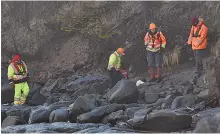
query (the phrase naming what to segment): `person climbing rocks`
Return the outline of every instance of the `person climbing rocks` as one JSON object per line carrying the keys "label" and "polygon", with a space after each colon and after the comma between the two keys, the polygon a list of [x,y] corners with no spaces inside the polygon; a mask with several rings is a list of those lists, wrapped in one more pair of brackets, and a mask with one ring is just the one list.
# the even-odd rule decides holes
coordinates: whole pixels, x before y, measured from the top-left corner
{"label": "person climbing rocks", "polygon": [[125,54],[125,50],[122,48],[118,48],[117,51],[114,52],[110,55],[109,60],[108,66],[107,68],[110,80],[109,88],[111,88],[115,86],[117,82],[126,77],[124,76],[126,75],[121,74],[123,73],[127,74],[124,71],[126,70],[122,70],[121,67],[121,60],[122,56],[126,55]]}
{"label": "person climbing rocks", "polygon": [[21,58],[20,54],[15,54],[12,59],[10,65],[8,67],[8,77],[9,83],[12,89],[15,89],[14,100],[14,105],[23,105],[26,101],[26,99],[29,93],[29,87],[27,82],[29,77],[27,69],[27,67],[24,61],[21,60]]}
{"label": "person climbing rocks", "polygon": [[200,77],[203,69],[203,60],[205,56],[206,52],[207,42],[207,37],[208,29],[204,22],[203,18],[199,17],[193,17],[191,21],[192,25],[190,32],[190,34],[187,43],[189,45],[191,45],[195,59],[196,65],[196,78]]}
{"label": "person climbing rocks", "polygon": [[[163,62],[163,52],[166,46],[166,39],[162,32],[157,29],[156,24],[152,23],[149,26],[148,32],[146,34],[144,38],[145,46],[146,44],[147,55],[147,59],[149,70],[150,75],[150,79],[149,82],[156,81],[156,82],[160,82],[161,80],[161,70]],[[155,72],[155,68],[156,70],[156,75]]]}

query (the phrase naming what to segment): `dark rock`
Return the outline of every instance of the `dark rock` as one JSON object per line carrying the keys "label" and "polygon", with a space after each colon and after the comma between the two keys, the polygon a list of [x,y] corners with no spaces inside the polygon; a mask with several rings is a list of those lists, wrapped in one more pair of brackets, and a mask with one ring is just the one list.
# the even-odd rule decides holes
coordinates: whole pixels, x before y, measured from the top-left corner
{"label": "dark rock", "polygon": [[69,111],[66,109],[56,109],[58,110],[54,110],[54,111],[50,113],[49,120],[50,123],[57,122],[67,122],[69,119]]}
{"label": "dark rock", "polygon": [[195,104],[195,99],[193,95],[191,94],[190,94],[183,96],[179,96],[175,98],[173,102],[172,101],[171,109],[174,109],[179,107],[190,106]]}
{"label": "dark rock", "polygon": [[96,98],[93,97],[95,96],[90,95],[92,96],[81,96],[76,99],[74,103],[69,106],[70,113],[71,117],[71,122],[75,122],[78,115],[79,116],[80,114],[84,114],[83,113],[91,111],[93,109],[98,106],[98,104]]}
{"label": "dark rock", "polygon": [[59,96],[52,95],[48,97],[45,102],[44,105],[49,105],[59,101]]}
{"label": "dark rock", "polygon": [[89,86],[85,86],[78,89],[78,90],[74,92],[73,96],[78,97],[79,96],[83,96],[87,94],[88,94]]}
{"label": "dark rock", "polygon": [[4,128],[8,126],[15,125],[25,124],[25,122],[18,117],[16,116],[8,116],[3,120],[2,124],[2,128]]}
{"label": "dark rock", "polygon": [[147,87],[138,88],[139,94],[139,99],[144,99],[145,93],[146,91],[150,90],[149,87],[145,86]]}
{"label": "dark rock", "polygon": [[127,115],[129,119],[133,118],[134,114],[139,110],[143,108],[140,107],[130,107],[132,108],[127,108],[125,112],[126,112],[126,116]]}
{"label": "dark rock", "polygon": [[1,110],[1,124],[3,121],[7,116],[6,112]]}
{"label": "dark rock", "polygon": [[118,110],[120,111],[113,112],[102,119],[102,123],[106,123],[104,124],[111,123],[112,125],[116,125],[116,122],[119,121],[125,121],[129,118],[124,114],[124,111],[122,110]]}
{"label": "dark rock", "polygon": [[158,99],[158,94],[153,92],[150,90],[149,90],[145,92],[145,101],[148,105],[149,104],[156,102]]}
{"label": "dark rock", "polygon": [[196,96],[199,98],[203,100],[207,100],[209,96],[209,89],[207,89],[202,91]]}
{"label": "dark rock", "polygon": [[121,104],[111,104],[109,105],[104,106],[100,107],[99,107],[87,113],[81,114],[81,115],[77,117],[77,121],[81,123],[95,123],[100,122],[102,118],[111,113],[119,110],[125,109],[125,106]]}
{"label": "dark rock", "polygon": [[152,92],[159,94],[160,92],[164,92],[165,90],[165,89],[161,87],[164,85],[160,84],[157,84],[149,87]]}
{"label": "dark rock", "polygon": [[153,109],[148,109],[150,108],[146,109],[141,109],[136,112],[135,113],[133,118],[133,122],[134,124],[133,123],[134,127],[136,125],[144,122],[147,116],[152,110]]}
{"label": "dark rock", "polygon": [[202,90],[202,88],[196,87],[193,92],[193,93],[197,94],[201,92]]}
{"label": "dark rock", "polygon": [[108,88],[108,84],[105,82],[101,82],[103,83],[97,83],[93,84],[89,90],[88,91],[89,94],[99,94],[103,95]]}
{"label": "dark rock", "polygon": [[58,82],[58,79],[56,80],[51,79],[47,81],[47,82],[41,90],[40,93],[46,96],[50,96],[52,94],[56,87]]}
{"label": "dark rock", "polygon": [[12,89],[8,83],[4,83],[1,87],[1,104],[3,104],[12,103],[14,100],[14,89]]}
{"label": "dark rock", "polygon": [[166,92],[164,90],[162,93],[161,91],[158,95],[159,98],[165,98],[166,96]]}
{"label": "dark rock", "polygon": [[192,120],[191,116],[187,115],[180,114],[176,112],[168,110],[160,110],[158,111],[152,112],[146,116],[145,113],[143,114],[142,118],[141,118],[135,123],[131,121],[133,123],[132,125],[135,129],[148,130],[156,132],[171,132],[180,131],[178,130],[189,128],[192,122]]}
{"label": "dark rock", "polygon": [[125,104],[129,103],[133,103],[137,102],[138,98],[138,92],[137,88],[135,84],[135,82],[132,82],[128,80],[122,80],[116,84],[107,94],[109,101],[109,102],[113,103],[115,103],[113,102],[122,104],[127,103]]}
{"label": "dark rock", "polygon": [[207,117],[202,119],[197,123],[196,127],[193,132],[196,133],[220,133],[220,124],[219,126],[220,118],[220,113],[218,113],[212,117]]}
{"label": "dark rock", "polygon": [[40,105],[44,104],[47,98],[42,94],[41,95],[40,90],[38,90],[30,97],[29,95],[28,104],[28,105],[37,106],[35,105]]}

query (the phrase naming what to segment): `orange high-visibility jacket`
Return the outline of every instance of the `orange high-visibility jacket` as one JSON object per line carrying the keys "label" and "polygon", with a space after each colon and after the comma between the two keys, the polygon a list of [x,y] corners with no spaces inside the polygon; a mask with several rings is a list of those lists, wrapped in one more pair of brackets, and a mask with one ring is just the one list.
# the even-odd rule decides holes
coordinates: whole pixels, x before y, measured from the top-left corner
{"label": "orange high-visibility jacket", "polygon": [[201,17],[200,20],[200,21],[198,25],[196,26],[192,26],[188,40],[188,42],[186,42],[190,45],[191,43],[192,47],[193,50],[204,49],[207,47],[207,36],[208,30],[207,26],[204,25],[204,21]]}
{"label": "orange high-visibility jacket", "polygon": [[165,48],[166,44],[166,39],[162,32],[158,32],[153,36],[152,36],[147,32],[144,39],[145,45],[147,45],[147,50],[149,51],[156,52],[160,50],[160,46],[161,47]]}

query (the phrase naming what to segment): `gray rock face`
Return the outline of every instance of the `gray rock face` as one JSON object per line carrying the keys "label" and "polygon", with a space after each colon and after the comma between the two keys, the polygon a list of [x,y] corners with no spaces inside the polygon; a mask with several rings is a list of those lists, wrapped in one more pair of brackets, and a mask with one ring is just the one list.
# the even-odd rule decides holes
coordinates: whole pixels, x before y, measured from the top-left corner
{"label": "gray rock face", "polygon": [[157,95],[159,94],[155,93],[150,90],[149,90],[145,92],[145,103],[149,104],[153,103],[157,101],[159,96]]}
{"label": "gray rock face", "polygon": [[111,105],[107,105],[105,106],[99,107],[87,113],[82,114],[77,117],[77,121],[81,123],[95,123],[100,122],[102,118],[111,113],[119,110],[125,109],[125,106],[121,104],[109,104]]}
{"label": "gray rock face", "polygon": [[198,113],[193,115],[192,118],[193,118],[193,122],[197,122],[203,118],[207,118],[205,117],[210,118],[215,115],[219,113],[220,113],[220,108],[211,108],[213,109],[209,109],[202,111],[198,112]]}
{"label": "gray rock face", "polygon": [[202,119],[197,123],[196,127],[193,132],[196,133],[220,133],[220,123],[219,125],[220,119],[220,113],[218,113],[212,117],[207,117]]}
{"label": "gray rock face", "polygon": [[51,79],[47,81],[47,82],[41,90],[40,93],[46,96],[50,96],[52,94],[56,87],[58,83],[58,78],[57,80],[53,80]]}
{"label": "gray rock face", "polygon": [[195,104],[195,100],[193,95],[191,94],[187,94],[189,95],[181,96],[176,97],[172,103],[171,108],[174,109],[179,107],[190,106]]}
{"label": "gray rock face", "polygon": [[133,103],[137,102],[138,98],[138,90],[135,84],[136,83],[128,80],[122,80],[116,84],[107,94],[109,101],[109,102],[114,103],[124,104],[125,103]]}
{"label": "gray rock face", "polygon": [[173,95],[168,95],[163,101],[162,106],[160,107],[164,108],[162,109],[169,108],[174,99],[175,96]]}
{"label": "gray rock face", "polygon": [[209,96],[209,89],[207,89],[202,91],[196,96],[199,98],[203,100],[207,100]]}
{"label": "gray rock face", "polygon": [[126,110],[126,114],[129,118],[129,119],[133,118],[134,114],[139,110],[143,108],[139,107],[130,107],[132,108],[127,108]]}
{"label": "gray rock face", "polygon": [[49,120],[50,123],[57,122],[65,122],[69,121],[69,111],[66,109],[56,109],[58,110],[54,110],[54,111],[50,113]]}
{"label": "gray rock face", "polygon": [[2,124],[2,128],[4,128],[8,126],[14,125],[18,125],[25,124],[25,121],[21,120],[19,117],[15,116],[8,116],[3,120]]}

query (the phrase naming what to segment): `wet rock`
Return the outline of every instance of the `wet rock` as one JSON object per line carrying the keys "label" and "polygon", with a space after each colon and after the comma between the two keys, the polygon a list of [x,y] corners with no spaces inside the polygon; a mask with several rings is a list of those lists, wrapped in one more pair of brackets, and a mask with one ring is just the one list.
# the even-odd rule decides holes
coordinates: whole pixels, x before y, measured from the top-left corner
{"label": "wet rock", "polygon": [[132,108],[127,108],[126,111],[126,115],[127,115],[129,119],[133,118],[134,114],[139,110],[143,108],[139,107],[130,107]]}
{"label": "wet rock", "polygon": [[193,132],[196,133],[220,133],[220,123],[219,125],[220,119],[220,113],[218,113],[212,117],[207,117],[202,119],[197,123],[196,127]]}
{"label": "wet rock", "polygon": [[56,109],[58,110],[54,110],[54,111],[50,113],[49,120],[50,123],[57,122],[67,122],[69,119],[69,111],[66,109]]}
{"label": "wet rock", "polygon": [[137,102],[138,98],[138,90],[135,84],[136,83],[128,80],[122,80],[116,84],[107,94],[109,101],[109,102],[114,103],[124,104],[124,103],[128,104],[129,103],[133,103]]}
{"label": "wet rock", "polygon": [[111,113],[119,110],[125,109],[125,106],[121,104],[109,104],[111,105],[107,105],[105,106],[99,107],[87,113],[82,114],[77,117],[77,121],[81,123],[95,123],[100,122],[102,118]]}
{"label": "wet rock", "polygon": [[196,96],[199,98],[203,100],[207,100],[209,96],[209,89],[207,89],[202,91]]}
{"label": "wet rock", "polygon": [[61,122],[57,122],[55,123],[47,123],[31,124],[27,125],[11,126],[5,128],[0,131],[3,133],[33,133],[46,132],[50,132],[50,131],[58,133],[73,133],[78,131],[85,130],[88,128],[92,128],[96,129],[96,131],[100,130],[97,128],[102,127],[108,128],[109,127],[108,125],[98,124],[93,124],[89,123],[85,124],[71,123]]}
{"label": "wet rock", "polygon": [[2,124],[2,128],[4,128],[8,126],[15,125],[25,124],[25,122],[18,117],[16,116],[8,116],[3,120]]}
{"label": "wet rock", "polygon": [[14,100],[14,89],[12,89],[8,83],[3,83],[5,84],[1,85],[1,104],[3,104],[12,103]]}
{"label": "wet rock", "polygon": [[155,111],[150,113],[146,116],[147,115],[143,114],[142,118],[139,119],[138,122],[132,125],[135,129],[146,130],[148,130],[156,132],[171,132],[180,131],[178,130],[189,128],[192,122],[192,120],[191,116],[178,113],[173,111],[167,110],[158,110],[160,111]]}
{"label": "wet rock", "polygon": [[95,97],[91,95],[87,96],[81,96],[76,99],[74,103],[69,106],[70,114],[71,118],[71,122],[75,122],[78,115],[83,114],[83,113],[91,111],[93,109],[98,106],[98,105],[97,101]]}
{"label": "wet rock", "polygon": [[150,90],[149,90],[145,92],[145,101],[148,105],[149,104],[153,103],[157,101],[159,97],[157,93],[155,93]]}
{"label": "wet rock", "polygon": [[195,100],[193,95],[191,94],[190,94],[183,96],[179,96],[175,98],[173,102],[172,101],[171,109],[174,109],[179,107],[190,106],[195,104]]}
{"label": "wet rock", "polygon": [[128,118],[125,114],[123,110],[118,110],[120,111],[113,112],[102,119],[102,123],[106,123],[104,124],[108,123],[112,123],[110,124],[115,125],[117,121],[126,121]]}
{"label": "wet rock", "polygon": [[40,93],[46,96],[50,96],[52,94],[56,87],[58,83],[58,79],[56,80],[51,79],[47,81],[47,82],[41,90]]}

